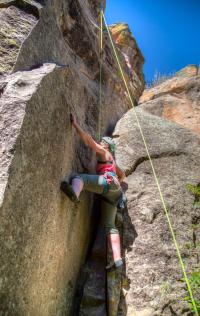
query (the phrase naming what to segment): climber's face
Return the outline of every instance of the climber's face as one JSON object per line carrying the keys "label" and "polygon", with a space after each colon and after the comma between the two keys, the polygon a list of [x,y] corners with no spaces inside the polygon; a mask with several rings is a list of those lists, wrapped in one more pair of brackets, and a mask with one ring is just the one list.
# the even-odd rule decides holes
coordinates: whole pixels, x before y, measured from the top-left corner
{"label": "climber's face", "polygon": [[100,144],[104,149],[108,150],[109,148],[109,144],[103,140],[101,140]]}

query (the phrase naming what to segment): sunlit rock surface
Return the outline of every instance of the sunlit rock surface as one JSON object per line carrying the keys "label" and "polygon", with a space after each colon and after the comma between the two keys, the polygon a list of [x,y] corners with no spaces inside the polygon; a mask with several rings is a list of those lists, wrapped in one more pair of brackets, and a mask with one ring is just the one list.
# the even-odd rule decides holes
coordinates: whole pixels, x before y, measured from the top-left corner
{"label": "sunlit rock surface", "polygon": [[[100,124],[102,134],[112,129],[116,122],[130,107],[109,42],[105,35],[103,62],[102,108],[99,107],[99,31],[97,27],[100,1],[10,1],[2,0],[0,4],[1,29],[0,34],[1,47],[0,52],[1,69],[0,84],[0,133],[1,137],[0,158],[0,199],[1,203],[0,214],[0,311],[2,315],[17,316],[28,315],[32,316],[71,315],[75,307],[73,303],[77,282],[91,239],[92,224],[91,217],[92,195],[84,193],[79,206],[75,207],[60,190],[60,182],[66,174],[74,170],[78,172],[94,172],[94,157],[89,149],[84,147],[72,129],[69,118],[70,111],[75,114],[81,126],[97,139]],[[133,98],[138,99],[145,84],[141,72],[134,90],[128,81]]]}
{"label": "sunlit rock surface", "polygon": [[151,112],[151,113],[162,117],[175,122],[190,130],[199,135],[200,135],[200,74],[198,66],[191,65],[191,66],[186,67],[175,74],[173,77],[154,87],[149,89],[146,89],[141,97],[139,102],[145,106],[147,111],[149,107]]}
{"label": "sunlit rock surface", "polygon": [[[122,54],[121,60],[123,64],[123,69],[125,70],[125,74],[126,78],[135,94],[139,97],[143,90],[143,81],[142,70],[144,59],[138,46],[136,41],[131,32],[128,25],[123,23],[118,23],[112,25],[109,27],[116,45],[119,50],[119,58]],[[138,81],[141,82],[141,86],[138,90]]]}
{"label": "sunlit rock surface", "polygon": [[[198,133],[190,126],[168,116],[164,115],[167,106],[173,112],[174,104],[169,102],[172,98],[177,101],[178,110],[181,111],[182,98],[193,106],[199,111],[199,76],[193,76],[172,78],[159,86],[152,89],[154,96],[151,101],[142,103],[135,109],[129,110],[117,123],[114,134],[120,136],[116,138],[117,146],[117,159],[124,168],[127,175],[125,185],[128,202],[128,206],[124,214],[123,245],[126,261],[126,271],[129,282],[125,284],[126,296],[123,303],[127,306],[127,316],[152,316],[193,315],[185,299],[187,295],[186,286],[181,280],[183,276],[179,263],[167,220],[148,156],[138,126],[136,115],[140,123],[165,202],[188,275],[199,268],[200,216],[199,208],[193,206],[195,198],[187,188],[187,184],[199,185],[200,181],[200,138]],[[190,111],[191,117],[197,121],[196,128],[200,125],[199,116],[195,117],[194,112]],[[180,88],[170,96],[172,83]],[[192,286],[196,301],[199,300],[198,291]],[[152,96],[146,91],[142,98]]]}

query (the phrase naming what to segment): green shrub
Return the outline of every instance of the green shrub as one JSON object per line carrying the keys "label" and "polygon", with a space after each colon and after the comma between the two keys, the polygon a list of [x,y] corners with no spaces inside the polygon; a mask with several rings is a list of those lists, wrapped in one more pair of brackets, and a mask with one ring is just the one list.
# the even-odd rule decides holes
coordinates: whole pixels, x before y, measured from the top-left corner
{"label": "green shrub", "polygon": [[153,78],[154,79],[150,82],[146,82],[146,87],[144,88],[148,89],[153,88],[159,85],[169,79],[173,78],[175,76],[175,72],[174,72],[167,74],[162,74],[157,71],[155,71]]}
{"label": "green shrub", "polygon": [[195,196],[195,201],[194,199],[193,207],[196,208],[200,207],[200,184],[195,185],[189,184],[187,184],[186,187],[188,190],[189,191]]}
{"label": "green shrub", "polygon": [[[197,308],[197,311],[200,312],[200,268],[188,274],[189,277],[188,277],[191,288],[194,298],[195,304]],[[184,298],[188,303],[191,310],[191,311],[195,312],[191,299],[188,292],[188,295]],[[185,278],[183,278],[180,280],[185,282]]]}

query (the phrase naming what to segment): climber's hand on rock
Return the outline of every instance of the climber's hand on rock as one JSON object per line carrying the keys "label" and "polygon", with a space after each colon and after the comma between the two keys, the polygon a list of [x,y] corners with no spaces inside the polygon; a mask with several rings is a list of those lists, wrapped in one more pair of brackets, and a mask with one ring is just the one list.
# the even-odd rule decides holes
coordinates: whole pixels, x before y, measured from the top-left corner
{"label": "climber's hand on rock", "polygon": [[72,125],[76,125],[76,120],[73,114],[71,112],[70,115],[70,120]]}

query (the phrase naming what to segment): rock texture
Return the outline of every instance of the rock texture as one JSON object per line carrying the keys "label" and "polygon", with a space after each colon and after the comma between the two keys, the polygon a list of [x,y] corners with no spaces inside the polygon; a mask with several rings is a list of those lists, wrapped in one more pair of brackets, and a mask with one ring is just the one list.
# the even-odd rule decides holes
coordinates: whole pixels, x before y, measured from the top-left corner
{"label": "rock texture", "polygon": [[[134,91],[134,95],[140,96],[143,91],[143,81],[142,70],[144,59],[141,53],[136,41],[131,32],[128,25],[123,23],[112,24],[110,27],[111,32],[117,48],[122,56],[121,61],[123,65],[123,69],[125,70],[126,79],[130,84],[131,89]],[[138,82],[142,82],[139,90]]]}
{"label": "rock texture", "polygon": [[32,29],[36,24],[38,20],[38,15],[37,8],[31,12],[31,7],[27,3],[27,8],[24,8],[22,4],[20,6],[20,0],[18,3],[14,1],[0,2],[0,3],[0,18],[1,22],[0,37],[0,44],[1,42],[0,51],[0,75],[11,71],[14,65],[22,43],[26,38]]}
{"label": "rock texture", "polygon": [[[124,212],[123,245],[126,261],[126,273],[129,281],[124,287],[127,293],[124,303],[127,307],[127,316],[152,316],[193,315],[185,299],[187,295],[186,287],[181,280],[183,276],[180,268],[175,249],[152,170],[140,133],[136,119],[137,115],[143,131],[171,220],[185,265],[188,275],[199,267],[200,217],[199,208],[193,208],[194,196],[187,190],[186,185],[190,183],[196,186],[200,181],[200,138],[197,130],[200,120],[197,114],[200,108],[199,89],[199,83],[200,77],[195,72],[188,76],[184,70],[181,74],[144,93],[140,100],[147,102],[142,103],[135,109],[129,110],[117,124],[114,134],[120,136],[116,138],[117,146],[117,159],[126,171],[127,177],[125,185],[128,202],[128,209]],[[190,110],[191,119],[195,120],[196,124],[189,125],[189,119],[182,122],[179,117],[166,115],[166,108],[172,112],[177,110],[184,114],[186,101],[190,105],[190,109],[197,109],[194,116],[194,111]]]}
{"label": "rock texture", "polygon": [[[89,229],[85,231],[79,229],[79,225],[88,228],[90,215],[89,204],[86,200],[80,210],[74,208],[59,191],[59,184],[65,171],[70,169],[73,157],[72,142],[69,127],[69,111],[61,92],[65,90],[68,83],[68,73],[65,67],[58,67],[54,64],[47,64],[38,69],[26,72],[20,72],[10,75],[1,100],[1,113],[4,119],[1,128],[1,138],[2,151],[1,168],[3,183],[1,189],[1,311],[10,315],[50,315],[61,314],[69,309],[71,300],[73,296],[73,290],[80,265],[83,261],[89,236]],[[63,301],[63,296],[67,296],[67,301]]]}
{"label": "rock texture", "polygon": [[[32,1],[4,1],[0,2],[1,27],[1,47],[0,51],[1,65],[0,90],[0,130],[1,140],[0,171],[1,175],[0,190],[0,276],[0,314],[9,316],[36,315],[71,315],[77,279],[86,256],[91,235],[91,195],[83,193],[80,205],[76,207],[59,191],[60,182],[64,176],[72,170],[80,172],[93,172],[94,160],[90,150],[86,149],[72,131],[69,119],[70,111],[76,115],[81,126],[95,137],[97,133],[100,112],[104,112],[101,122],[102,133],[111,128],[130,106],[127,100],[109,43],[105,35],[103,63],[103,108],[99,110],[99,38],[97,22],[100,1]],[[133,67],[138,75],[138,92],[136,86],[131,90],[134,98],[138,99],[143,83],[140,67]]]}
{"label": "rock texture", "polygon": [[151,108],[151,112],[154,111],[155,115],[163,116],[162,117],[180,124],[180,125],[191,130],[200,136],[200,105],[199,107],[200,99],[200,78],[199,67],[192,65],[187,67],[176,73],[174,77],[151,89],[145,90],[139,101],[142,104],[147,107],[147,112],[149,107]]}
{"label": "rock texture", "polygon": [[[142,67],[144,59],[126,24],[117,24],[110,27],[131,93],[136,102],[140,99],[139,107],[131,109],[106,33],[104,37],[102,94],[103,106],[99,109],[99,39],[98,18],[100,1],[90,0],[63,1],[3,0],[0,4],[1,27],[0,36],[1,45],[0,52],[0,134],[1,138],[0,159],[0,314],[12,316],[34,315],[49,316],[61,315],[114,316],[192,316],[185,298],[187,292],[184,283],[180,281],[182,275],[156,184],[137,124],[136,112],[140,121],[170,215],[187,273],[199,267],[200,220],[199,209],[193,207],[194,196],[187,190],[186,185],[200,183],[200,132],[199,125],[200,85],[199,67],[190,66],[176,73],[174,77],[151,89],[146,90],[140,98],[144,86]],[[122,215],[119,211],[117,219],[122,236],[126,266],[122,276],[116,271],[105,273],[106,250],[104,233],[99,229],[92,249],[91,240],[93,236],[99,203],[95,204],[92,212],[93,196],[84,192],[79,206],[74,206],[60,191],[60,180],[72,170],[92,173],[94,169],[94,158],[90,150],[84,147],[71,128],[69,117],[70,111],[76,115],[81,126],[97,138],[99,123],[102,134],[112,130],[118,120],[114,135],[118,146],[116,156],[118,161],[125,169],[127,176],[124,186],[128,199],[128,206]]]}
{"label": "rock texture", "polygon": [[[105,266],[113,261],[112,251],[106,242],[106,234],[104,229],[100,224],[97,228],[96,237],[87,261],[82,270],[82,277],[80,278],[75,305],[77,309],[73,315],[86,316],[88,315],[93,316],[115,316],[126,315],[126,307],[124,303],[124,299],[123,284],[126,279],[126,277],[122,275],[122,271],[113,269],[109,270],[105,270]],[[122,217],[121,210],[118,210],[116,220],[116,226],[119,231],[121,237],[122,235]],[[95,212],[99,211],[99,207],[95,205]],[[98,205],[100,205],[100,201],[98,201]],[[100,223],[100,220],[97,221]]]}

